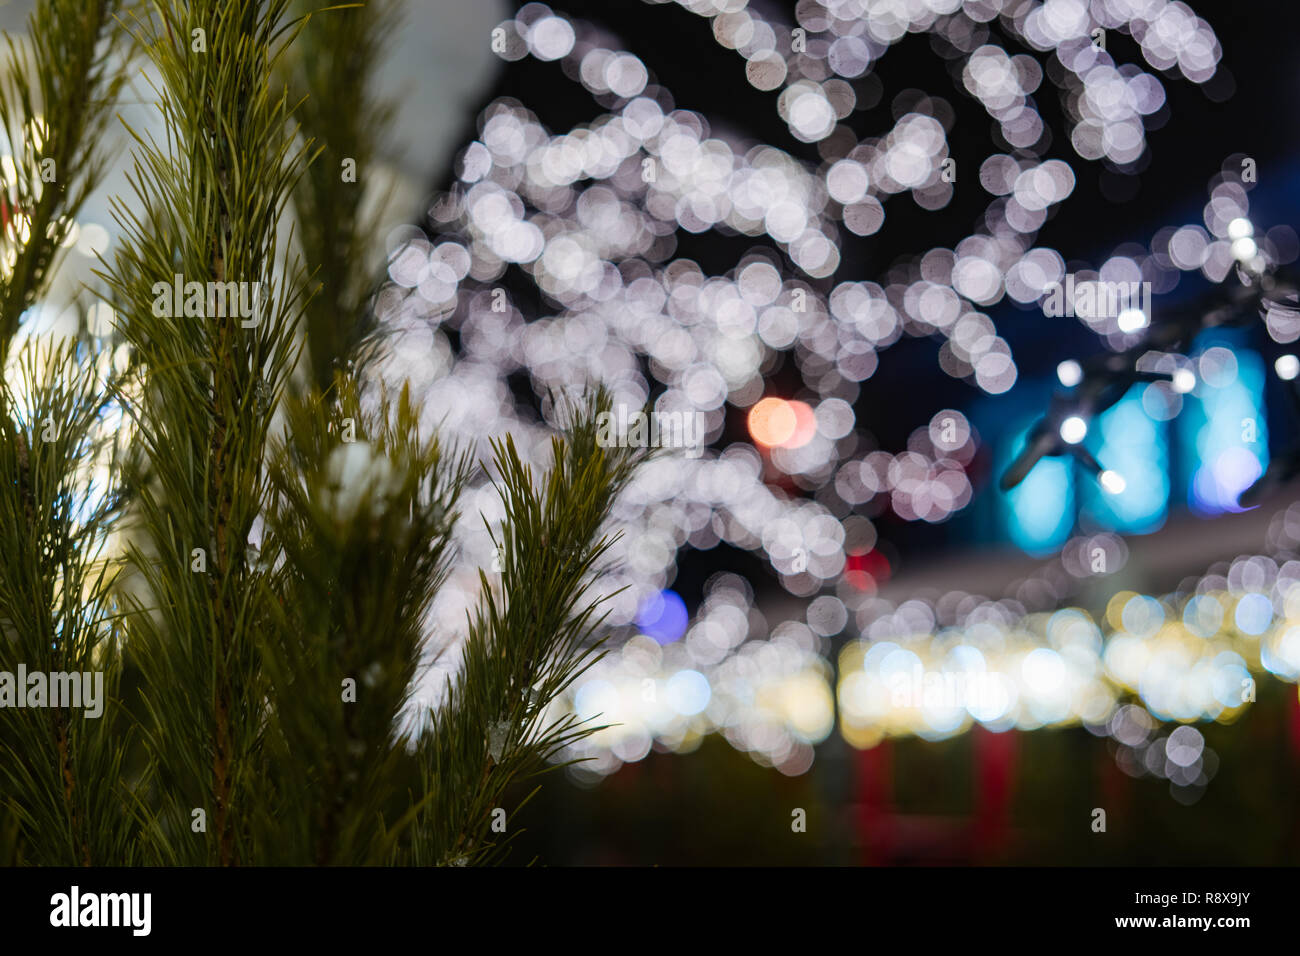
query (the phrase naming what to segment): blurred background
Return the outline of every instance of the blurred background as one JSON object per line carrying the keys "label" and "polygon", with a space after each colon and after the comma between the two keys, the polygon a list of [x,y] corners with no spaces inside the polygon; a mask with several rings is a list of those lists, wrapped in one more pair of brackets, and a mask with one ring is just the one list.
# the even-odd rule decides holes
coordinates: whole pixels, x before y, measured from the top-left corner
{"label": "blurred background", "polygon": [[[1296,440],[1297,304],[1290,293],[1213,318],[1216,294],[1286,272],[1297,256],[1295,131],[1276,120],[1296,105],[1295,6],[1122,0],[921,0],[776,3],[680,2],[519,4],[496,23],[492,86],[467,120],[451,165],[437,174],[419,273],[389,273],[446,341],[453,363],[486,362],[510,382],[504,418],[540,406],[538,385],[605,379],[630,403],[704,412],[711,446],[701,462],[674,460],[640,482],[623,514],[626,601],[615,607],[618,647],[574,688],[573,710],[614,726],[566,757],[584,759],[531,804],[517,853],[555,863],[1279,863],[1300,860],[1300,629],[1299,511],[1284,476]],[[1107,483],[1068,455],[1046,457],[1009,493],[997,485],[1053,397],[1087,388],[1098,356],[1124,353],[1168,380],[1122,383],[1079,442],[1117,481]],[[1092,318],[1045,315],[1043,294],[1065,278],[1151,283],[1142,310]],[[1143,344],[1171,321],[1193,328],[1176,349]],[[507,290],[509,315],[490,312],[487,289]]]}
{"label": "blurred background", "polygon": [[[610,653],[575,683],[563,707],[608,727],[572,749],[521,815],[514,859],[561,864],[1271,864],[1300,862],[1300,505],[1295,502],[1300,306],[1294,291],[1300,168],[1293,117],[1300,106],[1300,5],[1156,0],[571,0],[528,3],[411,0],[381,83],[400,106],[392,147],[366,188],[392,194],[377,259],[379,315],[394,337],[377,375],[414,384],[432,426],[466,442],[511,433],[539,463],[555,417],[546,392],[603,381],[623,406],[703,415],[707,447],[698,458],[669,453],[644,468],[614,513],[609,567],[595,584],[609,600]],[[434,704],[457,665],[456,640],[493,547],[481,521],[501,518],[487,483],[469,493],[457,568],[430,614],[430,667],[416,702]],[[1049,315],[1046,297],[1065,281],[1149,284],[1150,299],[1104,316]],[[106,205],[90,205],[79,228],[66,281],[115,238]],[[1010,491],[998,485],[1030,437],[1047,453]],[[26,5],[11,3],[1,25],[15,30]]]}

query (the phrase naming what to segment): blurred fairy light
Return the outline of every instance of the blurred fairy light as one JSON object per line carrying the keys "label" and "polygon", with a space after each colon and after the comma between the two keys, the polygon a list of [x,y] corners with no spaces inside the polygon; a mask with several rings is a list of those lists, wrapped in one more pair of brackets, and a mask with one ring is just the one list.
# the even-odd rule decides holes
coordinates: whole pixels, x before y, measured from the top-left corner
{"label": "blurred fairy light", "polygon": [[[965,732],[977,722],[995,731],[1080,725],[1117,743],[1116,759],[1127,774],[1168,779],[1176,799],[1189,799],[1212,778],[1218,762],[1193,723],[1235,721],[1255,699],[1255,675],[1263,671],[1293,684],[1300,678],[1300,503],[1275,516],[1268,535],[1277,556],[1244,555],[1183,582],[1175,593],[1155,596],[1122,590],[1112,596],[1098,620],[1076,605],[1052,610],[1071,593],[1070,580],[1121,570],[1128,556],[1121,537],[1105,534],[1075,539],[1038,576],[1017,583],[1011,597],[995,600],[953,590],[932,601],[913,598],[896,605],[862,592],[846,600],[823,595],[809,606],[806,622],[790,620],[770,628],[744,579],[724,572],[710,580],[703,609],[684,642],[664,648],[648,637],[635,637],[570,691],[571,708],[579,715],[619,721],[567,755],[587,759],[579,776],[599,777],[658,748],[682,753],[694,749],[703,733],[718,732],[763,764],[800,773],[837,713],[841,734],[855,748],[871,747],[886,737],[915,736],[934,741]],[[824,639],[850,627],[858,633],[840,651],[832,706]]]}
{"label": "blurred fairy light", "polygon": [[1114,495],[1120,495],[1127,489],[1127,481],[1119,472],[1108,469],[1101,472],[1099,476],[1099,482],[1102,488],[1108,493]]}
{"label": "blurred fairy light", "polygon": [[[848,643],[841,652],[837,693],[842,734],[855,747],[871,747],[887,736],[951,737],[979,722],[993,731],[1079,724],[1122,745],[1116,757],[1127,773],[1167,778],[1177,787],[1204,786],[1213,772],[1198,773],[1204,737],[1190,724],[1201,721],[1233,722],[1255,699],[1255,673],[1265,671],[1293,684],[1300,679],[1300,560],[1289,550],[1283,557],[1243,556],[1183,583],[1177,593],[1156,597],[1123,590],[1111,597],[1100,622],[1078,607],[1033,612],[1015,599],[992,601],[953,591],[933,604],[913,599],[896,607],[875,599],[864,604],[857,613],[862,638]],[[1275,518],[1272,537],[1294,547],[1300,539],[1300,505]],[[1050,605],[1057,598],[1048,579],[1021,585],[1024,596]],[[1158,744],[1161,761],[1143,763],[1149,747]],[[1170,723],[1179,725],[1162,739],[1155,730]],[[1068,547],[1063,562],[1072,575],[1086,573],[1071,567]],[[1095,540],[1080,543],[1087,562]]]}
{"label": "blurred fairy light", "polygon": [[[1040,229],[1077,186],[1072,162],[1045,158],[1051,136],[1034,100],[1047,87],[1060,95],[1076,156],[1127,170],[1146,152],[1145,119],[1162,109],[1169,76],[1206,83],[1221,57],[1214,31],[1183,4],[1166,0],[1052,0],[1036,5],[990,0],[805,0],[788,24],[738,0],[645,0],[675,3],[709,21],[713,37],[756,89],[769,92],[794,141],[816,144],[821,163],[713,131],[707,118],[678,105],[644,62],[605,31],[531,2],[493,33],[499,57],[555,63],[603,111],[577,128],[552,133],[523,102],[500,97],[479,115],[478,137],[459,153],[453,187],[431,205],[427,230],[404,226],[389,236],[388,284],[378,293],[378,315],[394,336],[378,370],[383,381],[409,380],[447,437],[478,440],[512,433],[528,461],[543,463],[555,415],[544,395],[602,381],[619,404],[702,414],[707,432],[702,456],[662,458],[643,467],[613,512],[614,545],[599,590],[618,590],[607,619],[629,639],[573,687],[563,706],[613,725],[563,757],[590,757],[578,773],[602,775],[657,748],[686,751],[714,731],[763,763],[800,774],[833,726],[838,693],[842,731],[857,743],[897,729],[942,736],[980,718],[995,727],[1106,720],[1121,695],[1085,622],[1038,633],[1011,604],[959,597],[963,624],[934,625],[947,611],[908,605],[872,620],[875,584],[890,574],[868,515],[888,508],[906,521],[943,522],[968,504],[979,437],[961,412],[941,409],[897,451],[882,450],[857,423],[852,405],[886,350],[905,336],[937,336],[941,369],[991,395],[1011,389],[1019,369],[986,311],[1006,299],[1031,307],[1066,275],[1066,256],[1035,244]],[[957,112],[945,98],[910,91],[894,101],[893,125],[861,140],[843,121],[880,87],[868,74],[901,38],[924,31],[952,66],[957,96],[970,96],[991,118],[1000,150],[970,168],[989,203],[971,235],[905,259],[877,280],[836,280],[844,232],[869,237],[884,230],[888,205],[904,193],[927,211],[951,202],[955,169],[947,140]],[[1148,248],[1130,242],[1083,280],[1148,281],[1167,292],[1185,270],[1222,282],[1235,263],[1246,269],[1284,260],[1291,236],[1247,230],[1246,189],[1225,163],[1201,223],[1159,231]],[[829,638],[858,629],[867,644],[850,643],[877,666],[885,642],[914,657],[922,670],[996,674],[992,695],[963,717],[947,705],[875,719],[875,690],[832,688]],[[790,596],[808,600],[806,619],[769,626],[747,581],[731,573],[715,577],[692,619],[671,590],[679,552],[725,544],[762,554]],[[493,554],[488,531],[467,520],[457,530],[461,559],[431,611],[430,630],[456,636]],[[752,238],[757,245],[721,276],[677,255],[677,235],[719,229]],[[1115,348],[1143,332],[1152,317],[1140,311],[1090,325]],[[1114,61],[1094,31],[1128,32],[1152,71]],[[500,282],[512,266],[537,286],[544,312],[523,311]],[[459,661],[453,636],[421,689],[430,702]],[[498,523],[500,504],[486,485],[469,490],[464,511]],[[765,376],[787,354],[803,386],[771,394]],[[1300,339],[1300,311],[1279,302],[1269,329]],[[506,381],[527,381],[544,408],[540,423]],[[730,407],[743,415],[745,439],[719,446]],[[1179,366],[1168,394],[1193,391],[1197,370]],[[991,21],[1028,52],[1010,53],[995,41]],[[1062,385],[1078,384],[1082,370],[1068,362],[1057,368]],[[1110,496],[1125,493],[1122,472],[1103,478]]]}
{"label": "blurred fairy light", "polygon": [[1063,421],[1060,428],[1061,439],[1070,444],[1079,444],[1088,434],[1088,424],[1084,419],[1078,416],[1070,416]]}
{"label": "blurred fairy light", "polygon": [[1083,373],[1080,364],[1074,359],[1062,361],[1057,367],[1057,376],[1060,384],[1068,388],[1074,387],[1082,381]]}
{"label": "blurred fairy light", "polygon": [[682,640],[666,644],[641,633],[585,673],[556,708],[556,717],[569,713],[609,726],[565,751],[564,758],[582,760],[572,771],[580,778],[595,779],[645,757],[652,748],[681,752],[693,750],[707,733],[718,733],[759,762],[795,776],[812,766],[813,746],[826,738],[834,727],[834,701],[820,635],[802,622],[784,622],[768,632],[763,615],[751,606],[753,595],[747,582],[733,574],[722,573],[709,580],[703,606]]}

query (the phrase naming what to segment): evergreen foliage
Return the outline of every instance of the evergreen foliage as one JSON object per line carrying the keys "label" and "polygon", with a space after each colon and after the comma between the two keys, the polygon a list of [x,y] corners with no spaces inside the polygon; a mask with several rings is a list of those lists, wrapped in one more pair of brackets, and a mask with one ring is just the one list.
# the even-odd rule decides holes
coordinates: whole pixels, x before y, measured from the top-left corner
{"label": "evergreen foliage", "polygon": [[[392,111],[374,96],[371,76],[396,18],[388,4],[327,8],[282,0],[147,0],[126,8],[114,0],[40,0],[31,24],[47,130],[33,139],[37,103],[12,46],[13,79],[0,89],[0,120],[27,152],[3,198],[8,210],[29,210],[30,235],[5,227],[9,260],[0,297],[5,383],[0,401],[0,670],[103,672],[103,716],[95,719],[68,708],[0,708],[0,860],[41,864],[288,865],[484,863],[501,859],[506,840],[495,826],[514,781],[541,769],[566,741],[595,729],[551,714],[558,694],[596,656],[602,619],[592,592],[605,542],[600,529],[641,453],[598,444],[596,417],[610,405],[603,391],[565,406],[549,469],[535,475],[509,438],[493,443],[490,472],[505,506],[500,577],[481,571],[482,598],[470,621],[463,665],[439,706],[413,719],[411,697],[428,637],[428,608],[450,568],[461,489],[486,477],[475,450],[448,448],[424,428],[408,387],[389,394],[365,376],[365,358],[385,346],[371,309],[366,250],[375,238],[361,185],[340,174],[341,157],[355,160],[363,182]],[[112,198],[122,238],[99,273],[116,331],[50,342],[26,333],[68,223],[104,169],[95,147],[123,81],[106,64],[140,55],[156,88],[165,134],[156,138],[132,129],[131,195]],[[57,159],[57,189],[32,177],[46,151]],[[235,306],[237,283],[256,290],[249,316]],[[292,208],[301,227],[294,235],[284,225]]]}
{"label": "evergreen foliage", "polygon": [[[122,669],[107,566],[102,559],[109,525],[120,509],[120,479],[114,467],[116,443],[98,427],[116,383],[110,355],[95,356],[86,336],[40,340],[24,334],[22,316],[48,289],[53,269],[73,218],[102,176],[105,159],[96,147],[124,78],[109,72],[110,51],[121,50],[117,0],[41,0],[28,22],[33,54],[28,58],[11,39],[7,43],[9,72],[0,84],[0,119],[16,160],[0,191],[0,372],[0,601],[0,671],[102,672],[104,695],[115,696]],[[89,721],[69,707],[0,708],[0,861],[60,865],[131,861],[131,806],[124,797],[122,764],[130,734],[119,708],[102,699],[103,717]]]}

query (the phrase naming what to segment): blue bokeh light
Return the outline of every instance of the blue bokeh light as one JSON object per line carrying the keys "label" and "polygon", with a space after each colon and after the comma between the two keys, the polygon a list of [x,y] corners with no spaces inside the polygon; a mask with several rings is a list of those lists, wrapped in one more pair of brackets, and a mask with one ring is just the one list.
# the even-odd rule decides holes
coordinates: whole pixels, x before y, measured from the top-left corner
{"label": "blue bokeh light", "polygon": [[1164,425],[1153,420],[1144,409],[1142,395],[1145,386],[1139,385],[1129,390],[1125,397],[1099,417],[1097,430],[1102,440],[1095,453],[1102,467],[1119,474],[1124,480],[1124,490],[1117,494],[1107,492],[1094,481],[1087,486],[1085,512],[1102,526],[1122,533],[1139,534],[1154,531],[1162,525],[1166,516],[1170,485],[1168,474],[1168,439]]}
{"label": "blue bokeh light", "polygon": [[643,601],[637,614],[637,625],[641,632],[653,638],[661,644],[669,644],[679,639],[685,632],[689,618],[685,603],[677,593],[669,589],[665,589],[652,594]]}
{"label": "blue bokeh light", "polygon": [[[1067,540],[1074,523],[1074,490],[1070,459],[1049,456],[1039,461],[1023,482],[1008,492],[1003,499],[1005,511],[1004,517],[1008,533],[1015,544],[1030,554],[1045,555],[1058,550]],[[1004,469],[1023,446],[1029,429],[1027,425],[1012,434],[1011,439],[1002,450],[999,467]]]}
{"label": "blue bokeh light", "polygon": [[1259,636],[1269,628],[1273,619],[1273,606],[1268,597],[1259,593],[1249,593],[1242,597],[1235,610],[1234,620],[1238,629],[1248,635]]}
{"label": "blue bokeh light", "polygon": [[1202,371],[1196,390],[1179,421],[1180,438],[1188,463],[1187,501],[1198,513],[1209,514],[1244,511],[1237,499],[1266,469],[1268,462],[1268,435],[1263,403],[1264,367],[1260,356],[1251,350],[1225,347],[1230,340],[1209,338],[1210,347],[1200,353],[1199,364],[1215,366]]}

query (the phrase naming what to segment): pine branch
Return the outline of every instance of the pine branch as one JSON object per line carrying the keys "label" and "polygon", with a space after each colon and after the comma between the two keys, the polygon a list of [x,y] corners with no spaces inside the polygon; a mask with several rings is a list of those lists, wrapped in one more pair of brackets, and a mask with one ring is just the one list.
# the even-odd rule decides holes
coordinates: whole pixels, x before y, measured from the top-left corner
{"label": "pine branch", "polygon": [[[108,484],[94,476],[115,444],[103,425],[113,387],[111,368],[92,362],[92,343],[83,335],[67,343],[35,338],[16,348],[21,316],[47,289],[56,256],[74,216],[102,176],[103,156],[94,149],[125,76],[107,74],[109,58],[120,50],[116,0],[41,0],[27,22],[37,70],[30,67],[10,37],[6,78],[0,82],[0,121],[16,156],[14,174],[0,189],[0,269],[0,495],[0,669],[11,675],[20,667],[46,676],[76,673],[78,682],[99,676],[103,694],[115,694],[120,673],[108,587],[111,576],[103,557],[106,534],[122,502],[110,468]],[[32,861],[73,866],[130,859],[130,819],[119,812],[119,772],[130,738],[119,732],[118,709],[101,697],[97,703],[101,713],[90,719],[52,697],[41,709],[0,709],[0,778],[11,801],[10,833],[16,853],[23,842]]]}
{"label": "pine branch", "polygon": [[0,292],[0,368],[4,364],[23,312],[34,303],[47,283],[57,253],[87,195],[102,178],[105,158],[97,147],[125,78],[124,71],[108,72],[113,53],[122,53],[117,19],[122,0],[41,0],[27,21],[34,63],[27,63],[11,37],[5,37],[9,54],[8,75],[0,85],[0,120],[15,156],[15,175],[0,191],[4,224],[0,236],[0,262],[8,272]]}
{"label": "pine branch", "polygon": [[495,841],[492,825],[511,782],[533,774],[544,759],[598,728],[578,726],[572,717],[546,723],[547,711],[566,686],[599,658],[599,632],[605,615],[596,613],[602,600],[589,601],[593,567],[613,542],[598,536],[615,498],[645,454],[637,449],[601,447],[597,440],[598,413],[609,411],[609,397],[601,390],[587,407],[568,409],[572,421],[564,437],[552,440],[553,465],[538,485],[510,438],[492,444],[505,516],[499,539],[502,569],[499,588],[481,571],[482,595],[465,644],[463,670],[421,740],[422,775],[431,800],[413,833],[411,860],[417,864],[478,863],[498,858],[505,841]]}
{"label": "pine branch", "polygon": [[[112,484],[114,436],[107,423],[112,385],[89,360],[90,341],[83,339],[61,344],[34,342],[12,357],[18,374],[8,376],[0,390],[11,415],[0,420],[0,548],[6,556],[0,567],[0,672],[43,674],[44,697],[35,708],[16,708],[12,699],[0,711],[0,777],[14,805],[31,861],[54,865],[87,865],[125,860],[130,855],[131,819],[120,812],[120,769],[130,743],[115,702],[121,670],[111,592],[112,567],[105,554],[107,531],[121,507],[121,491]],[[54,675],[77,675],[72,701],[54,698],[55,682],[71,691],[71,681]],[[110,475],[107,487],[97,473]]]}
{"label": "pine branch", "polygon": [[[123,311],[123,331],[144,365],[132,411],[139,430],[140,456],[129,477],[138,490],[138,538],[129,546],[141,590],[132,596],[128,629],[145,681],[145,742],[159,772],[153,850],[162,860],[230,865],[246,861],[262,776],[265,679],[258,660],[256,635],[271,617],[263,581],[268,572],[248,554],[270,490],[264,464],[274,405],[295,358],[294,331],[301,307],[291,263],[275,261],[277,227],[304,160],[293,139],[287,93],[272,91],[271,76],[297,26],[286,19],[287,0],[198,0],[181,8],[156,0],[132,27],[160,77],[159,104],[167,134],[162,144],[137,135],[131,183],[139,199],[134,209],[117,200],[113,208],[125,235],[107,278]],[[200,286],[200,296],[179,309],[170,292],[174,274]],[[223,308],[222,290],[237,288],[242,309]],[[195,834],[198,819],[206,820],[206,837]],[[201,292],[216,283],[216,297]]]}
{"label": "pine branch", "polygon": [[273,548],[262,557],[282,570],[273,582],[276,612],[260,646],[275,700],[268,743],[276,756],[270,761],[278,793],[273,814],[261,822],[266,861],[283,864],[372,864],[384,861],[401,835],[409,815],[400,801],[411,762],[399,729],[419,660],[425,610],[443,580],[457,497],[471,470],[467,456],[446,456],[438,442],[419,439],[417,411],[406,392],[366,414],[353,385],[340,376],[336,403],[289,401],[290,428],[272,466],[278,500],[269,517],[267,539]]}

